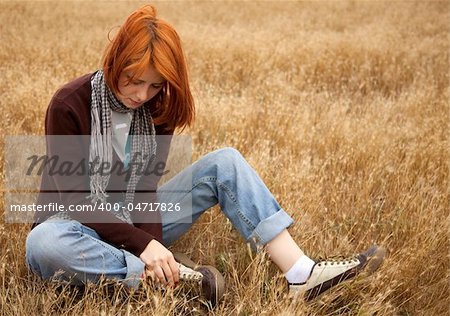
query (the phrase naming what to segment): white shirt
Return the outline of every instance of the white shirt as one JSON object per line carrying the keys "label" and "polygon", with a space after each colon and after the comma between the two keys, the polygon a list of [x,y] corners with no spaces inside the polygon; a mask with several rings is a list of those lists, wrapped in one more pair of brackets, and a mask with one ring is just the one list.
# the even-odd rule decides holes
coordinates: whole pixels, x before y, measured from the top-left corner
{"label": "white shirt", "polygon": [[111,120],[113,131],[112,140],[112,144],[115,151],[119,158],[124,162],[126,158],[126,151],[125,149],[130,129],[133,115],[132,112],[124,113],[117,112],[115,111],[111,111]]}

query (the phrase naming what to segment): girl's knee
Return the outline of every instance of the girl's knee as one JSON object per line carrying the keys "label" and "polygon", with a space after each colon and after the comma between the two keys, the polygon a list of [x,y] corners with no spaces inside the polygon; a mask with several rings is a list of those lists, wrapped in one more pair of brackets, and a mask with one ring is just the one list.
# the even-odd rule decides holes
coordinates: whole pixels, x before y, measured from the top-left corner
{"label": "girl's knee", "polygon": [[220,166],[229,165],[234,165],[242,161],[244,159],[239,151],[232,147],[225,147],[210,153],[211,158],[214,162]]}
{"label": "girl's knee", "polygon": [[211,177],[221,178],[224,182],[225,179],[234,178],[246,164],[246,163],[240,152],[233,148],[229,147],[225,147],[211,152],[204,156],[194,164],[193,175],[198,178]]}
{"label": "girl's knee", "polygon": [[60,261],[67,257],[71,247],[65,244],[61,237],[65,234],[64,230],[66,225],[59,225],[55,222],[44,222],[35,227],[28,235],[26,241],[26,253],[27,263],[35,270],[39,270],[39,266],[50,264]]}

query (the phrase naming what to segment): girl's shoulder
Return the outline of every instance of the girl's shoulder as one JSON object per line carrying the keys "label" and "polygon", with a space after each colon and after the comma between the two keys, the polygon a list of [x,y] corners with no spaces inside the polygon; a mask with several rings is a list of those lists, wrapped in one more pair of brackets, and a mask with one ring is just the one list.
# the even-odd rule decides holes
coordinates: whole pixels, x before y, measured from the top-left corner
{"label": "girl's shoulder", "polygon": [[53,96],[52,101],[58,101],[63,103],[70,104],[74,102],[78,103],[80,102],[90,102],[91,94],[91,78],[94,73],[90,73],[79,77],[65,84],[58,89]]}
{"label": "girl's shoulder", "polygon": [[90,133],[90,117],[91,91],[91,78],[94,73],[90,73],[77,78],[65,84],[56,91],[49,104],[46,114],[46,127],[47,133],[60,135],[71,134],[84,135]]}

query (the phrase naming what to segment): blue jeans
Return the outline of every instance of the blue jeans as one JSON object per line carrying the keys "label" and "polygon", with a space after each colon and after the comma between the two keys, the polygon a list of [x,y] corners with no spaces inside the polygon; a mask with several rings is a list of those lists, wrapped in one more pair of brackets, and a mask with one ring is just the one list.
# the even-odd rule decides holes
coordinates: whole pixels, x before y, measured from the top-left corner
{"label": "blue jeans", "polygon": [[[164,245],[169,246],[188,230],[204,211],[219,203],[223,212],[230,220],[235,228],[257,251],[293,223],[292,218],[282,209],[259,177],[237,150],[230,148],[225,148],[209,153],[182,171],[158,189],[158,197],[165,202],[192,204],[192,212],[183,215],[173,212],[161,212]],[[101,276],[122,281],[128,286],[136,288],[139,284],[141,275],[145,267],[143,262],[136,256],[122,249],[117,248],[102,240],[94,230],[74,220],[48,220],[34,228],[29,234],[26,241],[26,262],[31,271],[45,279],[55,279],[77,285],[89,282],[98,282]],[[181,182],[184,188],[187,181],[190,189],[180,193],[173,193]]]}

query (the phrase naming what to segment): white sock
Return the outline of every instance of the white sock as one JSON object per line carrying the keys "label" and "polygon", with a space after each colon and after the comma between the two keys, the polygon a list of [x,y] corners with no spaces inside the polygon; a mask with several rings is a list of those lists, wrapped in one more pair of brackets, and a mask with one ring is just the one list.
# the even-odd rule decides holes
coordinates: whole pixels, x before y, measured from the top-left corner
{"label": "white sock", "polygon": [[305,255],[302,255],[290,269],[285,273],[285,277],[289,283],[302,283],[306,282],[306,281],[310,275],[315,262]]}

